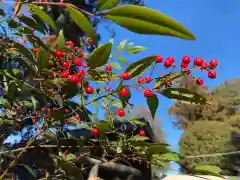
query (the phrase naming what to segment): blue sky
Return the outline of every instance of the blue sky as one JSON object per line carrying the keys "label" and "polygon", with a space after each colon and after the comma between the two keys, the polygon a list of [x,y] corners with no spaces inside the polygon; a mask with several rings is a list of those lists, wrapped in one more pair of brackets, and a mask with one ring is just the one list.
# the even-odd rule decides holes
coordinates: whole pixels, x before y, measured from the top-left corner
{"label": "blue sky", "polygon": [[[214,58],[219,59],[220,65],[217,71],[217,79],[213,80],[208,80],[206,74],[196,74],[204,79],[206,84],[208,84],[211,89],[224,81],[224,80],[239,77],[240,35],[240,24],[239,20],[240,16],[240,0],[180,0],[146,0],[147,7],[157,10],[171,17],[180,22],[190,29],[195,35],[197,39],[196,41],[191,41],[183,40],[171,37],[158,36],[142,35],[135,34],[116,25],[111,24],[111,27],[116,29],[117,35],[114,41],[114,47],[116,50],[116,45],[125,39],[138,45],[142,45],[148,48],[148,50],[137,55],[123,55],[131,62],[132,62],[148,55],[158,54],[165,57],[170,56],[174,56],[176,60],[176,63],[180,64],[182,56],[187,55],[193,57],[201,57],[208,61]],[[161,126],[166,134],[166,140],[173,146],[174,150],[178,151],[178,142],[181,132],[173,127],[171,123],[171,120],[167,114],[168,108],[173,102],[163,97],[159,97],[160,104],[157,114],[161,119],[162,123]],[[145,100],[141,94],[133,93],[132,102],[142,105]],[[99,30],[103,37],[102,42],[104,43],[109,40],[109,33],[104,29],[102,24]],[[164,74],[165,70],[159,65],[155,71],[154,75],[156,76]],[[117,60],[114,56],[112,60]],[[103,111],[99,113],[103,116]]]}

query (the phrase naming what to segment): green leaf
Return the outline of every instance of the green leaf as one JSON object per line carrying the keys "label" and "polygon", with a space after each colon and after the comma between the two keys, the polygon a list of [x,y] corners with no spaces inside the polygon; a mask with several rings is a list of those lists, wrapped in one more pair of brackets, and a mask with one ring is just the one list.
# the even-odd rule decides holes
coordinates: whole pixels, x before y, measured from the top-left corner
{"label": "green leaf", "polygon": [[37,102],[35,98],[36,97],[31,96],[31,100],[33,105],[34,112],[36,110],[37,106]]}
{"label": "green leaf", "polygon": [[91,81],[92,80],[96,82],[105,82],[113,80],[117,80],[120,79],[119,75],[118,75],[114,73],[110,73],[106,71],[102,71],[92,70],[92,69],[88,71],[88,73],[91,77]]}
{"label": "green leaf", "polygon": [[116,89],[119,99],[122,101],[122,105],[124,108],[128,105],[127,104],[129,101],[131,97],[131,92],[130,90],[128,96],[121,96],[120,94],[120,90],[121,90],[123,85],[120,83]]}
{"label": "green leaf", "polygon": [[55,23],[47,13],[38,6],[37,6],[33,4],[27,3],[26,5],[29,7],[31,12],[35,14],[42,20],[45,22],[46,22],[51,26],[53,30],[57,31],[57,29]]}
{"label": "green leaf", "polygon": [[157,144],[153,145],[150,145],[147,151],[149,155],[155,154],[159,154],[166,153],[170,152],[169,146],[165,144]]}
{"label": "green leaf", "polygon": [[27,107],[28,108],[34,107],[33,106],[32,102],[28,101],[22,101],[23,106]]}
{"label": "green leaf", "polygon": [[170,153],[166,153],[159,155],[158,154],[158,159],[170,161],[173,161],[178,162],[180,159],[179,155],[176,153],[172,153],[168,152]]}
{"label": "green leaf", "polygon": [[133,78],[139,76],[144,73],[147,70],[148,66],[149,68],[154,61],[155,63],[156,56],[148,56],[150,57],[146,57],[137,61],[133,63],[128,66],[125,72],[130,73],[130,78]]}
{"label": "green leaf", "polygon": [[63,30],[60,30],[57,40],[57,46],[59,49],[63,49],[65,46],[65,40],[63,32]]}
{"label": "green leaf", "polygon": [[130,54],[136,54],[146,50],[146,48],[142,46],[132,46],[134,47],[127,48],[127,52]]}
{"label": "green leaf", "polygon": [[129,121],[131,124],[144,126],[145,124],[145,123],[138,120],[129,120]]}
{"label": "green leaf", "polygon": [[141,34],[142,34],[165,35],[177,37],[184,39],[191,40],[195,40],[195,36],[188,29],[178,22],[167,16],[155,10],[140,6],[132,5],[122,5],[124,6],[119,6],[112,9],[105,13],[99,14],[102,16],[113,21],[123,27],[133,32],[135,32]]}
{"label": "green leaf", "polygon": [[105,65],[108,61],[111,51],[112,47],[112,43],[107,43],[95,49],[90,56],[87,61],[88,66],[93,69],[97,67],[99,67]]}
{"label": "green leaf", "polygon": [[35,20],[30,17],[24,16],[23,15],[19,17],[19,20],[31,28],[32,28],[42,33],[42,34],[46,33],[44,31],[44,28],[40,25]]}
{"label": "green leaf", "polygon": [[207,100],[202,96],[191,91],[185,88],[168,88],[161,91],[161,93],[162,95],[170,99],[178,101],[182,103],[200,104],[206,104]]}
{"label": "green leaf", "polygon": [[127,58],[125,58],[121,56],[117,56],[117,57],[120,63],[121,61],[122,64],[126,64],[127,66],[128,63],[126,59]]}
{"label": "green leaf", "polygon": [[110,104],[116,107],[121,108],[122,108],[122,104],[121,101],[114,99],[113,99],[109,97],[109,99],[108,99]]}
{"label": "green leaf", "polygon": [[147,98],[147,103],[150,111],[153,118],[154,119],[156,113],[159,103],[158,97],[154,94],[152,96]]}
{"label": "green leaf", "polygon": [[211,165],[199,165],[197,166],[193,169],[193,171],[194,173],[204,175],[202,174],[206,175],[210,175],[220,177],[226,179],[225,177],[219,174],[222,170],[219,167]]}
{"label": "green leaf", "polygon": [[120,0],[99,0],[98,3],[98,5],[96,11],[100,11],[114,8],[116,6],[120,3]]}
{"label": "green leaf", "polygon": [[70,16],[73,20],[79,27],[81,29],[95,42],[96,42],[96,37],[97,37],[95,32],[90,22],[89,21],[81,12],[74,8],[68,6],[67,9],[68,13],[69,11]]}
{"label": "green leaf", "polygon": [[21,72],[21,70],[16,68],[14,68],[13,67],[12,72],[14,76],[19,76]]}
{"label": "green leaf", "polygon": [[128,40],[122,40],[124,41],[120,42],[117,48],[117,55],[119,55],[122,51],[124,48],[127,41]]}
{"label": "green leaf", "polygon": [[184,72],[177,72],[175,73],[170,73],[168,74],[155,79],[156,83],[155,81],[154,89],[157,89],[164,88],[168,87],[169,82],[171,82],[171,84],[178,78],[184,75],[186,73]]}
{"label": "green leaf", "polygon": [[110,129],[112,125],[112,121],[107,120],[107,122],[105,119],[104,121],[100,121],[96,123],[96,127],[101,131],[103,132]]}
{"label": "green leaf", "polygon": [[41,69],[48,68],[50,64],[49,63],[49,58],[50,52],[45,49],[42,47],[40,47],[37,53],[36,57],[38,61],[38,67]]}
{"label": "green leaf", "polygon": [[116,62],[110,62],[109,64],[114,68],[121,70],[123,68]]}
{"label": "green leaf", "polygon": [[145,136],[136,135],[130,140],[135,141],[142,141],[149,140],[149,138]]}

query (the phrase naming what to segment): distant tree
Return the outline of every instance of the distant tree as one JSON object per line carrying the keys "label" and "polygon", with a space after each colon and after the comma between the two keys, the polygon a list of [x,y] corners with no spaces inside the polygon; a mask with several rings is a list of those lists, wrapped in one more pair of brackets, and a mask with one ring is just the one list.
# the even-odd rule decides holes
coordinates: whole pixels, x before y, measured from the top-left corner
{"label": "distant tree", "polygon": [[[223,122],[211,121],[197,121],[192,126],[185,130],[181,138],[180,143],[180,153],[182,156],[197,155],[209,154],[227,152],[240,150],[238,146],[237,148],[232,142],[232,134],[238,130],[227,123]],[[240,155],[232,155],[230,156],[219,156],[209,157],[193,158],[189,158],[182,159],[181,164],[182,166],[181,171],[188,173],[197,165],[203,164],[207,164],[216,165],[222,168],[223,170],[222,174],[227,175],[236,176],[234,175],[239,175],[240,172],[238,168],[239,164]]]}

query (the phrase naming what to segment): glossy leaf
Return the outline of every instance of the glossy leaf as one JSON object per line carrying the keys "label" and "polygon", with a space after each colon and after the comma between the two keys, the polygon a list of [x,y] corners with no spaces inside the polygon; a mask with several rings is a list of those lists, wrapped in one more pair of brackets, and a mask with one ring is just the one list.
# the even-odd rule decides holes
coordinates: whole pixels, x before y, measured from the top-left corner
{"label": "glossy leaf", "polygon": [[112,43],[107,43],[95,49],[89,57],[87,61],[88,66],[93,69],[97,67],[99,67],[105,65],[108,61],[111,51],[112,47]]}
{"label": "glossy leaf", "polygon": [[152,96],[147,98],[147,103],[150,111],[153,118],[154,119],[156,113],[159,103],[158,97],[154,94]]}
{"label": "glossy leaf", "polygon": [[81,29],[95,42],[96,42],[96,37],[97,37],[95,32],[90,22],[89,21],[81,12],[74,8],[68,6],[67,9],[68,13],[69,11],[70,16],[73,20],[79,27]]}
{"label": "glossy leaf", "polygon": [[156,80],[154,87],[154,89],[166,88],[169,83],[172,84],[174,81],[175,80],[180,77],[184,75],[186,73],[184,72],[177,72],[175,73],[170,73],[166,75],[162,76],[158,78],[155,78],[155,82]]}
{"label": "glossy leaf", "polygon": [[19,17],[20,22],[22,22],[31,28],[32,28],[44,34],[44,28],[38,23],[33,19],[31,17],[25,16],[23,16],[23,15]]}
{"label": "glossy leaf", "polygon": [[65,40],[64,35],[62,30],[60,30],[57,40],[57,45],[59,49],[63,49],[65,46]]}
{"label": "glossy leaf", "polygon": [[101,131],[105,131],[110,129],[112,125],[112,121],[106,120],[108,121],[104,120],[106,121],[100,121],[95,124],[97,128]]}
{"label": "glossy leaf", "polygon": [[198,94],[194,93],[187,89],[183,88],[167,88],[160,93],[170,99],[178,101],[182,103],[201,104],[205,104],[206,102],[206,98]]}
{"label": "glossy leaf", "polygon": [[127,58],[125,58],[121,56],[117,56],[117,58],[119,61],[120,62],[123,64],[126,64],[127,66],[128,63],[126,59]]}
{"label": "glossy leaf", "polygon": [[180,159],[179,155],[176,153],[165,153],[158,156],[158,158],[162,160],[173,161],[178,162]]}
{"label": "glossy leaf", "polygon": [[124,6],[119,6],[112,9],[105,13],[100,14],[105,18],[109,19],[123,27],[133,32],[135,32],[141,34],[142,34],[165,35],[177,37],[184,39],[193,40],[195,40],[195,36],[188,29],[178,22],[167,16],[155,10],[140,6],[132,5],[122,5]]}
{"label": "glossy leaf", "polygon": [[112,73],[106,72],[108,71],[103,71],[89,70],[88,73],[91,77],[91,81],[92,80],[96,82],[104,82],[114,80],[120,79],[119,75]]}
{"label": "glossy leaf", "polygon": [[210,175],[220,177],[225,179],[225,177],[219,174],[222,170],[219,167],[211,165],[199,165],[197,166],[193,169],[193,171],[194,173],[204,175]]}
{"label": "glossy leaf", "polygon": [[124,40],[120,42],[117,48],[117,54],[119,55],[122,51],[124,48],[127,41],[128,40]]}
{"label": "glossy leaf", "polygon": [[137,61],[133,63],[128,66],[125,72],[131,73],[130,74],[130,78],[134,78],[141,75],[142,74],[150,67],[153,62],[155,62],[156,56],[148,56],[150,57],[146,57]]}
{"label": "glossy leaf", "polygon": [[116,62],[110,62],[109,64],[114,68],[120,70],[123,68]]}
{"label": "glossy leaf", "polygon": [[28,3],[27,5],[30,9],[30,11],[37,15],[39,18],[50,25],[52,29],[56,31],[57,30],[56,25],[55,23],[47,13],[39,7],[33,4]]}
{"label": "glossy leaf", "polygon": [[45,49],[42,47],[40,47],[37,53],[36,57],[38,61],[38,67],[41,69],[48,68],[50,64],[49,63],[49,58],[50,52]]}
{"label": "glossy leaf", "polygon": [[155,154],[159,154],[166,153],[170,152],[169,146],[168,146],[164,144],[153,144],[155,145],[150,145],[147,151],[149,155]]}
{"label": "glossy leaf", "polygon": [[98,0],[98,5],[96,11],[100,11],[114,8],[116,6],[120,3],[120,0]]}
{"label": "glossy leaf", "polygon": [[142,52],[146,50],[146,48],[142,46],[133,46],[131,47],[126,49],[129,54],[136,54]]}

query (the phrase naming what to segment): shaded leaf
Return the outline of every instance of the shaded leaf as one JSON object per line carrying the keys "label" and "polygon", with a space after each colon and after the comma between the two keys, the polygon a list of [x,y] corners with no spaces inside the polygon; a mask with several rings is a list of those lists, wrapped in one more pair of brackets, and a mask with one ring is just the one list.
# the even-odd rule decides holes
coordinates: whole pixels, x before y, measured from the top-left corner
{"label": "shaded leaf", "polygon": [[145,136],[136,135],[130,140],[135,141],[142,141],[149,140],[149,138]]}
{"label": "shaded leaf", "polygon": [[156,113],[159,103],[158,97],[154,94],[152,96],[147,98],[147,103],[150,111],[153,118],[154,119]]}
{"label": "shaded leaf", "polygon": [[38,61],[38,67],[41,69],[48,68],[50,64],[49,63],[49,58],[50,52],[45,49],[42,47],[40,47],[37,53],[36,57]]}
{"label": "shaded leaf", "polygon": [[134,47],[127,48],[127,52],[130,54],[136,54],[146,50],[148,48],[146,48],[142,46],[132,46]]}
{"label": "shaded leaf", "polygon": [[175,73],[170,73],[168,74],[155,79],[156,83],[155,81],[154,89],[163,88],[168,87],[167,84],[169,84],[169,81],[172,85],[173,81],[182,76],[186,73],[184,72],[177,72]]}
{"label": "shaded leaf", "polygon": [[79,27],[81,29],[95,42],[96,42],[96,37],[97,37],[95,32],[90,22],[89,21],[81,12],[74,8],[68,6],[67,9],[68,13],[69,11],[70,16],[73,20]]}
{"label": "shaded leaf", "polygon": [[99,14],[106,18],[111,20],[123,27],[124,27],[129,30],[140,34],[146,34],[165,35],[178,37],[183,39],[194,40],[195,40],[195,37],[188,29],[178,22],[167,16],[155,10],[140,6],[132,5],[122,5],[124,6],[119,6],[112,9],[105,13]]}
{"label": "shaded leaf", "polygon": [[64,35],[62,30],[60,30],[57,40],[57,45],[59,49],[63,49],[65,46],[65,40]]}
{"label": "shaded leaf", "polygon": [[110,63],[109,63],[112,67],[120,70],[123,68],[116,62],[112,62]]}
{"label": "shaded leaf", "polygon": [[105,65],[108,61],[111,51],[112,47],[112,43],[107,43],[97,48],[92,52],[87,61],[88,66],[93,69],[97,67],[99,67]]}
{"label": "shaded leaf", "polygon": [[32,96],[31,95],[31,99],[33,106],[34,111],[35,111],[37,107],[37,103],[36,99]]}
{"label": "shaded leaf", "polygon": [[102,121],[100,121],[95,124],[96,126],[99,130],[104,132],[105,131],[110,129],[112,125],[112,121],[106,120]]}
{"label": "shaded leaf", "polygon": [[168,145],[164,144],[153,144],[155,145],[150,145],[147,151],[149,155],[156,154],[166,153],[170,152],[170,149]]}
{"label": "shaded leaf", "polygon": [[198,94],[194,93],[189,90],[185,88],[167,88],[162,91],[161,94],[169,98],[170,99],[178,101],[182,103],[186,103],[199,104],[205,104],[207,100],[202,96]]}
{"label": "shaded leaf", "polygon": [[120,0],[99,0],[98,3],[98,5],[96,11],[100,11],[109,9],[113,8],[119,4],[120,2]]}
{"label": "shaded leaf", "polygon": [[34,19],[30,18],[32,17],[24,16],[23,15],[19,17],[19,20],[31,28],[33,28],[35,30],[40,32],[44,34],[44,28],[38,23],[40,22],[36,22]]}
{"label": "shaded leaf", "polygon": [[148,67],[150,67],[153,62],[155,62],[156,58],[156,56],[148,56],[150,57],[146,57],[137,61],[133,63],[128,66],[125,72],[131,73],[130,74],[130,78],[134,78],[141,75],[142,74],[146,71]]}
{"label": "shaded leaf", "polygon": [[26,5],[29,7],[31,12],[35,14],[43,21],[49,24],[53,30],[57,31],[56,25],[55,23],[47,13],[38,6],[37,6],[33,4],[27,3]]}

